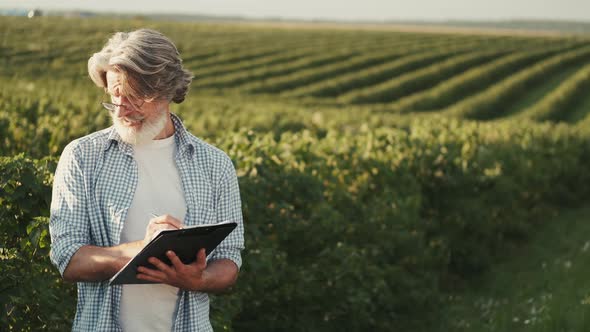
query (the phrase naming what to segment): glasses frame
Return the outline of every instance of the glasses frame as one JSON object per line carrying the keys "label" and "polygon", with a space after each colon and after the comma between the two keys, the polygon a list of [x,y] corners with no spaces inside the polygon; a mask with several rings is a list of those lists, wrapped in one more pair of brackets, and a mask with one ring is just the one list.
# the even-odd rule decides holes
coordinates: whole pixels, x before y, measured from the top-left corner
{"label": "glasses frame", "polygon": [[[110,102],[101,102],[101,105],[106,109],[111,112],[112,112],[116,111],[117,107],[120,107],[129,109],[130,107],[126,105],[118,104]],[[129,102],[130,105],[132,105],[132,108],[137,111],[140,111],[141,107],[145,104],[146,100],[141,100],[141,104],[137,104]]]}

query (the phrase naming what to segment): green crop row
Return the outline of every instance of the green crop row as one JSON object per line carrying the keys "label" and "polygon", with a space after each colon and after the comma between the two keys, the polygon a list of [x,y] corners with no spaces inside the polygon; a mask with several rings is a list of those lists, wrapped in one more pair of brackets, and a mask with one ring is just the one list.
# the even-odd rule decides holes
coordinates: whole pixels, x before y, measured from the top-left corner
{"label": "green crop row", "polygon": [[447,108],[444,112],[454,116],[464,117],[476,119],[487,119],[502,116],[502,111],[506,104],[512,100],[529,85],[542,80],[548,75],[557,71],[566,66],[586,61],[590,59],[590,46],[562,53],[551,57],[521,71],[493,85],[487,89]]}
{"label": "green crop row", "polygon": [[229,64],[217,66],[205,66],[203,69],[200,64],[194,66],[197,77],[201,79],[209,77],[215,77],[223,75],[232,74],[236,72],[240,72],[246,70],[250,70],[273,65],[295,61],[312,54],[314,50],[312,45],[312,47],[297,48],[294,50],[285,51],[270,55],[257,58],[247,61],[241,61]]}
{"label": "green crop row", "polygon": [[434,110],[446,107],[469,95],[474,93],[490,85],[501,78],[509,75],[551,55],[571,49],[573,46],[553,46],[554,47],[518,52],[501,57],[493,62],[470,69],[461,74],[450,78],[428,90],[410,95],[402,98],[388,105],[387,109],[392,111],[405,113],[414,111],[427,110]]}
{"label": "green crop row", "polygon": [[[228,64],[228,68],[243,68],[243,71],[228,70],[228,73],[224,72],[225,65],[221,65],[217,68],[205,69],[205,72],[211,71],[221,75],[217,76],[207,74],[204,80],[198,83],[198,86],[220,88],[241,85],[240,89],[255,92],[278,92],[310,83],[320,79],[329,78],[328,74],[322,74],[325,72],[339,74],[342,69],[345,73],[355,69],[361,64],[356,65],[351,58],[340,64],[336,63],[327,67],[322,64],[322,68],[309,67],[305,65],[302,68],[299,62],[304,62],[308,61],[302,58],[292,62],[264,65],[262,59],[253,60],[254,67],[248,67],[248,63]],[[459,40],[453,39],[438,39],[431,37],[424,37],[420,39],[413,37],[404,42],[400,40],[390,46],[386,44],[376,44],[372,41],[357,41],[349,50],[357,50],[360,57],[365,56],[369,57],[374,56],[376,52],[381,53],[387,51],[409,52],[410,50],[439,48],[446,49],[452,47],[465,47],[472,44],[483,43],[479,38],[469,38],[465,37]],[[321,58],[332,53],[342,51],[340,42],[336,41],[317,47],[311,47]],[[270,55],[267,59],[271,60],[275,57]],[[300,52],[300,49],[292,52],[295,53]],[[431,40],[428,44],[425,40]],[[296,72],[291,69],[295,68]]]}
{"label": "green crop row", "polygon": [[386,80],[390,77],[427,65],[461,52],[466,52],[466,49],[455,49],[457,50],[433,51],[403,56],[398,59],[357,72],[346,74],[314,85],[314,90],[310,89],[306,91],[307,94],[318,97],[336,96],[355,89],[377,83]]}
{"label": "green crop row", "polygon": [[196,82],[195,86],[206,88],[220,88],[236,86],[256,80],[267,78],[275,76],[284,75],[308,68],[319,66],[346,59],[357,54],[357,51],[349,50],[340,50],[342,51],[332,52],[328,54],[317,54],[297,60],[287,64],[279,64],[257,69],[250,71],[244,71],[215,78],[208,79],[203,82]]}
{"label": "green crop row", "polygon": [[[221,87],[238,85],[252,81],[280,75],[287,75],[295,71],[300,72],[308,68],[313,71],[313,66],[326,64],[326,58],[328,62],[335,61],[331,59],[347,59],[347,57],[341,58],[335,55],[342,53],[348,54],[350,56],[357,54],[374,51],[381,52],[381,49],[388,47],[379,44],[375,44],[371,41],[361,41],[353,44],[354,46],[347,47],[342,48],[343,44],[338,41],[321,41],[318,45],[307,43],[298,47],[287,47],[277,56],[284,56],[285,51],[289,50],[288,54],[310,54],[306,57],[298,58],[294,61],[286,63],[281,62],[275,63],[271,61],[264,66],[244,67],[244,71],[225,73],[220,73],[221,75],[208,80],[198,83],[201,86],[208,87],[212,86],[221,88]],[[407,44],[416,44],[415,38]],[[235,50],[238,54],[233,57],[240,56],[240,50]],[[400,46],[405,47],[406,43],[400,42]],[[269,56],[269,60],[273,60],[273,56]],[[222,71],[224,66],[219,66]]]}
{"label": "green crop row", "polygon": [[243,61],[248,61],[263,57],[279,54],[281,53],[281,48],[276,46],[261,46],[263,47],[255,48],[250,50],[237,52],[234,51],[224,52],[220,54],[206,59],[202,61],[197,61],[191,65],[195,67],[203,66],[201,67],[218,66],[232,64]]}
{"label": "green crop row", "polygon": [[394,51],[390,50],[366,53],[355,56],[336,63],[326,65],[319,68],[310,68],[306,70],[298,71],[288,75],[277,77],[247,85],[248,86],[241,88],[254,92],[259,92],[274,93],[303,86],[313,82],[359,70],[393,60],[409,53],[412,53],[413,49],[406,48],[402,51]]}
{"label": "green crop row", "polygon": [[[300,87],[290,92],[286,95],[299,96],[332,97],[349,92],[354,93],[358,88],[362,88],[366,86],[364,82],[365,76],[376,76],[376,82],[382,82],[398,74],[403,75],[404,71],[400,72],[396,70],[391,74],[389,65],[385,64],[383,65],[365,69],[365,70],[321,81]],[[520,48],[534,49],[538,47],[537,43],[528,42],[528,44],[514,45],[510,44],[504,45],[492,45],[473,43],[472,50],[482,50],[482,48],[490,50],[516,50]],[[429,50],[444,49],[452,45],[452,43],[436,42],[426,45],[415,45],[419,49]],[[416,70],[423,65],[409,67],[406,71]],[[562,48],[564,47],[557,43],[550,46],[553,48]]]}
{"label": "green crop row", "polygon": [[565,81],[535,104],[519,113],[516,117],[530,118],[539,121],[543,121],[547,120],[556,121],[563,120],[567,117],[568,109],[572,107],[578,99],[589,92],[590,86],[590,64],[583,67]]}
{"label": "green crop row", "polygon": [[350,92],[339,96],[338,99],[344,103],[358,104],[363,103],[368,103],[389,102],[395,99],[432,86],[450,76],[457,74],[474,66],[480,65],[487,62],[495,57],[507,52],[495,50],[491,51],[476,52],[458,55],[430,65],[418,70],[409,72],[379,84],[356,90]]}
{"label": "green crop row", "polygon": [[[300,41],[297,43],[283,41],[271,43],[271,50],[279,49],[280,51],[268,56],[258,57],[251,60],[245,60],[229,62],[222,62],[218,64],[198,62],[193,65],[198,70],[198,76],[202,78],[210,76],[219,76],[242,70],[253,70],[262,67],[266,67],[296,60],[306,56],[322,54],[333,51],[344,44],[340,40],[336,40],[316,38],[310,38],[312,39]],[[240,57],[244,51],[244,43],[234,43],[234,49],[226,50],[230,57]],[[366,47],[382,47],[372,41],[365,41],[361,44],[355,47],[362,49]],[[248,47],[246,52],[252,52],[252,47]],[[265,46],[261,49],[269,49],[269,46]],[[199,67],[206,67],[201,69]]]}
{"label": "green crop row", "polygon": [[445,48],[456,45],[455,43],[447,40],[439,40],[425,41],[414,38],[406,43],[399,42],[392,47],[381,46],[376,49],[376,45],[366,46],[361,49],[363,53],[355,57],[318,68],[311,68],[306,70],[298,71],[289,75],[273,78],[260,82],[256,82],[241,88],[254,92],[263,92],[272,93],[281,92],[287,90],[287,95],[291,95],[295,96],[302,93],[307,89],[313,89],[313,83],[317,81],[321,81],[352,72],[358,72],[374,66],[393,61],[398,58],[409,54],[423,52],[433,48]]}

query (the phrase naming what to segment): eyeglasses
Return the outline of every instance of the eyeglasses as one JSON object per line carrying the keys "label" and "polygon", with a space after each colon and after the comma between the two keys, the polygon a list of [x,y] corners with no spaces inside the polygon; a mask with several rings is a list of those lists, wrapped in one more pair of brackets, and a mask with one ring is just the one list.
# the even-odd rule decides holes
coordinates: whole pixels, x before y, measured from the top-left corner
{"label": "eyeglasses", "polygon": [[[120,104],[116,104],[111,102],[102,102],[101,105],[106,109],[112,112],[114,112],[118,106],[119,107],[129,108],[129,106]],[[131,102],[130,104],[136,109],[134,110],[139,110],[143,105],[145,102],[145,100],[141,100],[141,102],[142,103],[138,104]]]}

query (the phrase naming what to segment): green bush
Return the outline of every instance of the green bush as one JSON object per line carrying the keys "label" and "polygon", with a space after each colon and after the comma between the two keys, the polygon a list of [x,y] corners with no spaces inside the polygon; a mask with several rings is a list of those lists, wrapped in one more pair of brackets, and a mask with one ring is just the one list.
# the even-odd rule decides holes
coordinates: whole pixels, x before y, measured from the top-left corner
{"label": "green bush", "polygon": [[72,284],[65,284],[49,260],[50,241],[48,231],[48,221],[52,176],[55,169],[55,159],[32,160],[21,154],[14,157],[0,157],[0,242],[0,309],[7,314],[0,316],[0,323],[3,331],[64,331],[70,327],[73,316],[75,290]]}
{"label": "green bush", "polygon": [[[320,136],[305,130],[297,133],[263,134],[242,130],[218,139],[215,144],[229,153],[236,163],[241,187],[246,230],[246,247],[240,279],[230,295],[212,297],[212,323],[217,330],[254,331],[338,331],[346,328],[353,331],[404,329],[417,329],[435,319],[442,287],[449,287],[448,280],[469,280],[487,269],[505,244],[523,239],[533,227],[542,222],[541,216],[552,206],[577,204],[588,197],[588,188],[577,185],[590,180],[585,169],[590,153],[583,137],[568,131],[568,127],[544,126],[489,125],[440,119],[415,122],[406,129],[384,128],[349,136],[330,131]],[[48,260],[47,216],[54,159],[32,160],[20,155],[1,159],[1,203],[2,229],[2,305],[8,314],[1,322],[13,330],[63,330],[69,326],[74,310],[73,285],[64,284]]]}
{"label": "green bush", "polygon": [[361,133],[351,137],[330,132],[322,139],[309,132],[285,133],[277,141],[272,134],[259,134],[243,131],[219,140],[218,145],[227,150],[237,163],[240,174],[247,230],[247,247],[242,275],[234,296],[241,297],[243,307],[232,323],[236,330],[352,330],[389,330],[393,327],[415,328],[417,321],[435,313],[440,288],[448,286],[443,281],[472,278],[488,268],[503,245],[522,239],[552,205],[577,204],[589,195],[586,188],[575,185],[575,181],[588,181],[582,164],[590,155],[583,139],[568,132],[566,127],[538,127],[494,126],[437,119],[431,122],[415,123],[408,130],[382,129]]}

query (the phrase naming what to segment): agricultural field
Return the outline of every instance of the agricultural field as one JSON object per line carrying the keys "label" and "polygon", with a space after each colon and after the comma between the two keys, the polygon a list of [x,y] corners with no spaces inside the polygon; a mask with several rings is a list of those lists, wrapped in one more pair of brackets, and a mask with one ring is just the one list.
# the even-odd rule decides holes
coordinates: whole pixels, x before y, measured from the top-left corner
{"label": "agricultural field", "polygon": [[64,283],[46,257],[50,246],[47,230],[52,174],[62,149],[72,140],[110,125],[109,115],[99,104],[107,96],[88,79],[87,60],[114,32],[146,27],[158,29],[175,41],[184,63],[196,75],[186,101],[172,107],[192,132],[226,151],[235,163],[240,180],[246,229],[244,264],[239,283],[230,294],[213,297],[211,315],[215,330],[234,331],[438,331],[448,318],[441,318],[440,305],[456,287],[486,273],[508,246],[524,243],[540,224],[537,218],[560,208],[583,205],[590,197],[588,166],[590,159],[590,37],[586,35],[526,35],[416,32],[376,29],[212,23],[169,23],[160,21],[42,17],[33,19],[0,17],[0,262],[0,305],[7,314],[0,317],[0,331],[62,331],[70,326],[75,308],[75,286]]}
{"label": "agricultural field", "polygon": [[[590,83],[590,38],[581,36],[561,37],[413,33],[407,32],[334,29],[292,29],[238,25],[108,21],[47,18],[27,21],[3,17],[2,27],[0,76],[4,100],[17,105],[33,103],[59,111],[67,107],[75,117],[87,115],[93,120],[85,125],[92,129],[108,124],[105,114],[97,115],[103,92],[93,88],[86,71],[86,60],[103,45],[111,32],[145,26],[160,29],[176,41],[185,64],[196,76],[189,99],[177,109],[188,118],[198,114],[198,123],[207,124],[203,134],[208,135],[218,131],[217,123],[223,118],[224,128],[257,127],[276,128],[276,124],[252,114],[273,109],[274,121],[294,122],[305,127],[313,123],[311,115],[321,118],[321,126],[354,126],[360,122],[395,123],[401,117],[414,118],[435,114],[463,119],[552,121],[574,124],[583,122],[590,99],[586,91]],[[55,154],[60,143],[48,149]],[[32,91],[38,98],[30,98]]]}

